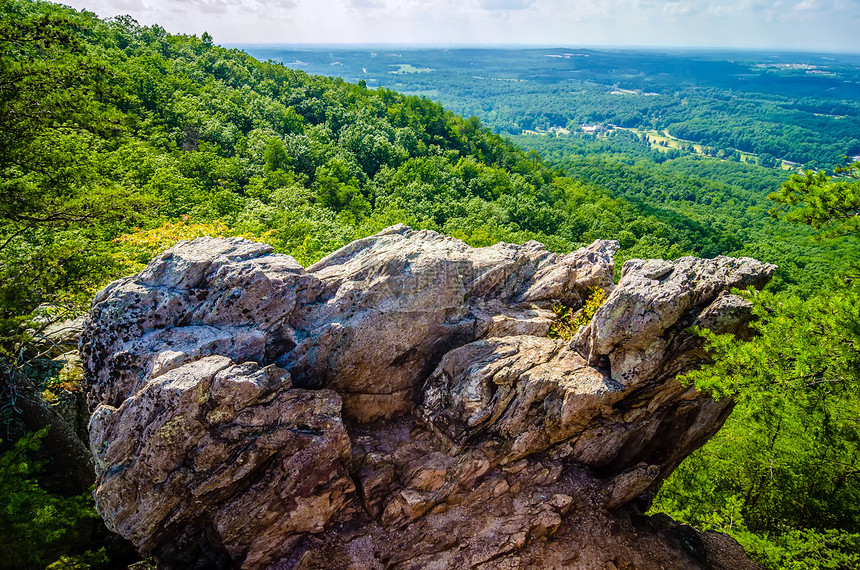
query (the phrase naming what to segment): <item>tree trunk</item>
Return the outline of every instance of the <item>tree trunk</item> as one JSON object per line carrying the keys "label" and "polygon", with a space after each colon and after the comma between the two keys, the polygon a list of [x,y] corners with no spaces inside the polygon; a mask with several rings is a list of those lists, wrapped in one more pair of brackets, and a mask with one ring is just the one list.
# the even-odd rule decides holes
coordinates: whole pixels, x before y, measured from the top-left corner
{"label": "tree trunk", "polygon": [[95,483],[95,474],[93,457],[88,447],[76,434],[74,428],[53,409],[43,398],[33,383],[25,378],[19,378],[15,385],[15,390],[17,394],[16,405],[22,412],[22,417],[28,429],[35,432],[47,427],[49,428],[43,440],[54,458],[63,465],[70,477],[79,484],[83,491],[88,489]]}

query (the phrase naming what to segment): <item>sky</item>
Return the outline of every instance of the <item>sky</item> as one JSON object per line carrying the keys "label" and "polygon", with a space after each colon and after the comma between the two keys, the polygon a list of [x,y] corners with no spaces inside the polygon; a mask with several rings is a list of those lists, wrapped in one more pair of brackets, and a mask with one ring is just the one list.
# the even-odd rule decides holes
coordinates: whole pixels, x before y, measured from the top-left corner
{"label": "sky", "polygon": [[143,25],[159,24],[171,33],[200,34],[207,30],[218,44],[282,43],[287,44],[408,44],[439,46],[498,45],[533,45],[567,47],[590,46],[631,46],[745,48],[860,53],[860,0],[433,0],[60,0],[65,4],[103,16],[130,15]]}

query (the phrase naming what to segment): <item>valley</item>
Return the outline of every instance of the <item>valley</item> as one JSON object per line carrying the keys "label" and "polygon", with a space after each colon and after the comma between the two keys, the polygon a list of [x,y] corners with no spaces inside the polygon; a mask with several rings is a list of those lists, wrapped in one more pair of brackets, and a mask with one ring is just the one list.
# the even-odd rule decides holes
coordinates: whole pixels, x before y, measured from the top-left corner
{"label": "valley", "polygon": [[[316,544],[335,510],[380,525],[376,538],[407,562],[410,545],[391,544],[387,528],[396,521],[446,520],[448,507],[526,495],[521,532],[500,535],[505,556],[532,548],[536,562],[554,553],[538,547],[562,525],[572,501],[597,501],[659,534],[683,522],[694,536],[722,536],[768,570],[847,570],[860,566],[860,162],[860,59],[859,55],[699,49],[441,48],[250,45],[217,46],[210,35],[177,34],[124,17],[108,18],[39,0],[0,1],[0,106],[0,428],[1,563],[28,568],[107,568],[142,561],[156,545],[163,560],[276,560]],[[100,486],[130,468],[124,459],[106,468],[103,431],[92,431],[87,399],[101,401],[104,424],[134,390],[190,406],[153,436],[143,422],[118,425],[115,442],[132,433],[128,455],[159,461],[160,437],[180,443],[168,472],[195,473],[212,505],[224,505],[210,461],[245,482],[233,451],[176,437],[187,416],[244,423],[232,408],[198,414],[218,366],[233,358],[242,374],[263,408],[274,394],[327,401],[270,443],[285,463],[298,454],[290,442],[311,440],[339,422],[342,408],[360,446],[336,428],[329,470],[313,471],[320,482],[339,482],[333,496],[301,508],[276,550],[241,540],[242,549],[228,553],[211,521],[190,502],[182,523],[197,543],[174,541],[155,525],[137,551],[105,527],[92,494],[97,468]],[[571,356],[569,370],[590,370],[595,393],[610,389],[630,398],[617,416],[612,445],[597,445],[608,408],[595,404],[595,425],[573,437],[574,415],[553,419],[579,387],[550,366],[545,377],[565,390],[549,398],[532,391],[521,409],[536,421],[520,476],[499,441],[520,450],[519,431],[487,436],[486,449],[498,454],[498,469],[489,475],[480,462],[440,458],[438,434],[453,429],[465,439],[475,416],[455,420],[437,397],[430,413],[439,425],[415,448],[409,425],[421,390],[443,354],[510,333],[540,348],[535,354]],[[549,474],[577,478],[582,497],[563,496],[533,524]],[[672,399],[657,398],[664,428],[652,438],[637,439],[649,423],[648,387],[658,380]],[[642,390],[624,391],[618,369],[632,373],[645,353],[651,355]],[[348,339],[372,356],[314,361],[319,346],[337,355]],[[187,360],[203,387],[192,395],[179,379],[162,391],[164,378],[178,378]],[[374,317],[392,314],[388,351],[379,356]],[[134,497],[95,492],[100,503],[135,512]],[[403,451],[387,451],[361,418],[398,442]],[[629,333],[622,305],[641,318],[643,335]],[[402,371],[402,384],[387,386],[380,362]],[[200,305],[224,310],[217,335]],[[422,323],[432,313],[445,339],[430,339]],[[378,241],[386,252],[369,264],[359,253]],[[485,394],[520,394],[501,377]],[[262,443],[253,478],[269,467],[267,443]],[[104,336],[89,334],[82,318],[106,323]],[[450,394],[444,373],[427,397]],[[769,279],[746,279],[739,268],[756,266]],[[426,265],[411,249],[440,248]],[[602,325],[613,331],[611,347],[598,347]],[[209,289],[197,289],[205,270],[236,269],[210,275]],[[354,376],[352,384],[332,392],[344,369]],[[143,467],[141,477],[158,488],[164,481]],[[236,439],[239,448],[261,435],[253,429]],[[476,541],[474,563],[492,562]],[[710,410],[708,426],[699,425],[695,409]],[[594,456],[595,449],[611,449],[620,460]],[[633,284],[612,292],[625,270]],[[347,340],[344,315],[359,322]],[[346,558],[335,532],[328,545]],[[458,495],[463,480],[478,491]],[[454,561],[462,548],[446,541]],[[238,402],[244,388],[224,392]],[[635,544],[629,556],[648,558]],[[456,523],[472,533],[465,514]],[[336,508],[319,518],[322,503]]]}

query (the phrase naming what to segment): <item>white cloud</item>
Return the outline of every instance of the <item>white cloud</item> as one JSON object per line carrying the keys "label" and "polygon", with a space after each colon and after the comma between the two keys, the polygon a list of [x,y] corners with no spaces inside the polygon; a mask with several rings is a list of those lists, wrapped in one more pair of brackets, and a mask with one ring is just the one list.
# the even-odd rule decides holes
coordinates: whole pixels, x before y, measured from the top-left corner
{"label": "white cloud", "polygon": [[701,5],[696,2],[681,0],[674,0],[665,4],[663,8],[663,13],[670,15],[684,15],[697,12],[701,10]]}
{"label": "white cloud", "polygon": [[204,14],[218,14],[227,13],[230,9],[235,7],[234,2],[227,0],[176,0],[170,8],[177,12],[200,12]]}
{"label": "white cloud", "polygon": [[831,50],[860,52],[860,34],[856,33],[860,11],[859,0],[169,0],[60,0],[107,17],[127,13],[145,25],[158,23],[172,32],[199,34],[208,30],[218,43],[411,43],[440,45],[463,44],[545,44],[577,46],[592,45],[641,45],[721,47],[770,47],[806,50]]}
{"label": "white cloud", "polygon": [[118,10],[125,11],[139,11],[144,10],[149,8],[149,5],[143,0],[118,0],[114,3]]}
{"label": "white cloud", "polygon": [[818,4],[817,0],[804,0],[797,4],[794,8],[794,10],[799,11],[810,11],[818,9]]}
{"label": "white cloud", "polygon": [[485,10],[508,10],[526,10],[534,7],[535,0],[480,0],[480,6]]}

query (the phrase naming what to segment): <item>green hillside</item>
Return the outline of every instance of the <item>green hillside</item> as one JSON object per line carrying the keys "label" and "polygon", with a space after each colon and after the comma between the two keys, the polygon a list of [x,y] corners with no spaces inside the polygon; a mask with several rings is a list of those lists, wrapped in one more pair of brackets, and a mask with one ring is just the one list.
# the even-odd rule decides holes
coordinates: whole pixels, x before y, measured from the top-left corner
{"label": "green hillside", "polygon": [[860,258],[860,243],[854,238],[819,240],[812,229],[774,218],[768,213],[778,205],[768,198],[789,177],[788,173],[745,163],[686,154],[667,158],[665,153],[651,148],[637,136],[622,131],[615,136],[596,139],[590,136],[572,135],[567,137],[525,136],[512,137],[520,146],[538,151],[548,164],[559,167],[572,179],[602,188],[612,196],[634,204],[642,213],[652,213],[672,222],[673,228],[699,228],[693,249],[698,256],[711,257],[720,254],[755,257],[779,265],[779,270],[769,287],[771,291],[786,290],[805,297],[819,291],[832,274],[845,271]]}
{"label": "green hillside", "polygon": [[[474,114],[495,131],[519,135],[525,130],[544,132],[555,130],[580,131],[582,126],[615,126],[684,140],[686,145],[730,155],[737,154],[766,166],[775,166],[785,160],[815,168],[830,168],[847,156],[860,155],[860,104],[857,84],[860,74],[857,54],[798,53],[763,50],[584,48],[563,47],[459,48],[328,46],[246,45],[248,52],[261,59],[271,59],[318,74],[335,74],[347,80],[415,94],[426,94],[465,116]],[[424,73],[398,73],[393,68],[422,69]]]}
{"label": "green hillside", "polygon": [[[267,242],[306,265],[349,242],[399,222],[443,232],[478,246],[535,239],[562,253],[599,238],[620,240],[619,264],[628,258],[743,253],[783,265],[770,294],[756,301],[761,318],[761,340],[740,347],[723,339],[713,339],[718,365],[697,380],[703,387],[736,397],[738,409],[722,434],[684,465],[665,488],[657,507],[698,527],[731,532],[768,567],[846,568],[860,557],[858,437],[856,280],[831,283],[834,270],[847,270],[857,258],[856,236],[833,242],[814,241],[812,230],[770,219],[774,175],[685,156],[656,163],[631,138],[628,151],[546,139],[529,152],[485,128],[475,117],[464,119],[427,99],[308,74],[213,45],[210,37],[170,35],[158,26],[144,27],[125,17],[109,20],[41,1],[0,0],[0,372],[3,436],[0,475],[2,557],[14,567],[41,568],[66,555],[89,567],[108,567],[129,554],[95,523],[86,475],[66,452],[82,443],[56,430],[34,436],[41,421],[25,409],[42,410],[64,390],[81,390],[75,378],[60,373],[42,333],[48,324],[84,313],[94,292],[111,280],[138,270],[149,258],[178,240],[203,235],[243,235]],[[809,546],[824,541],[824,555]]]}

